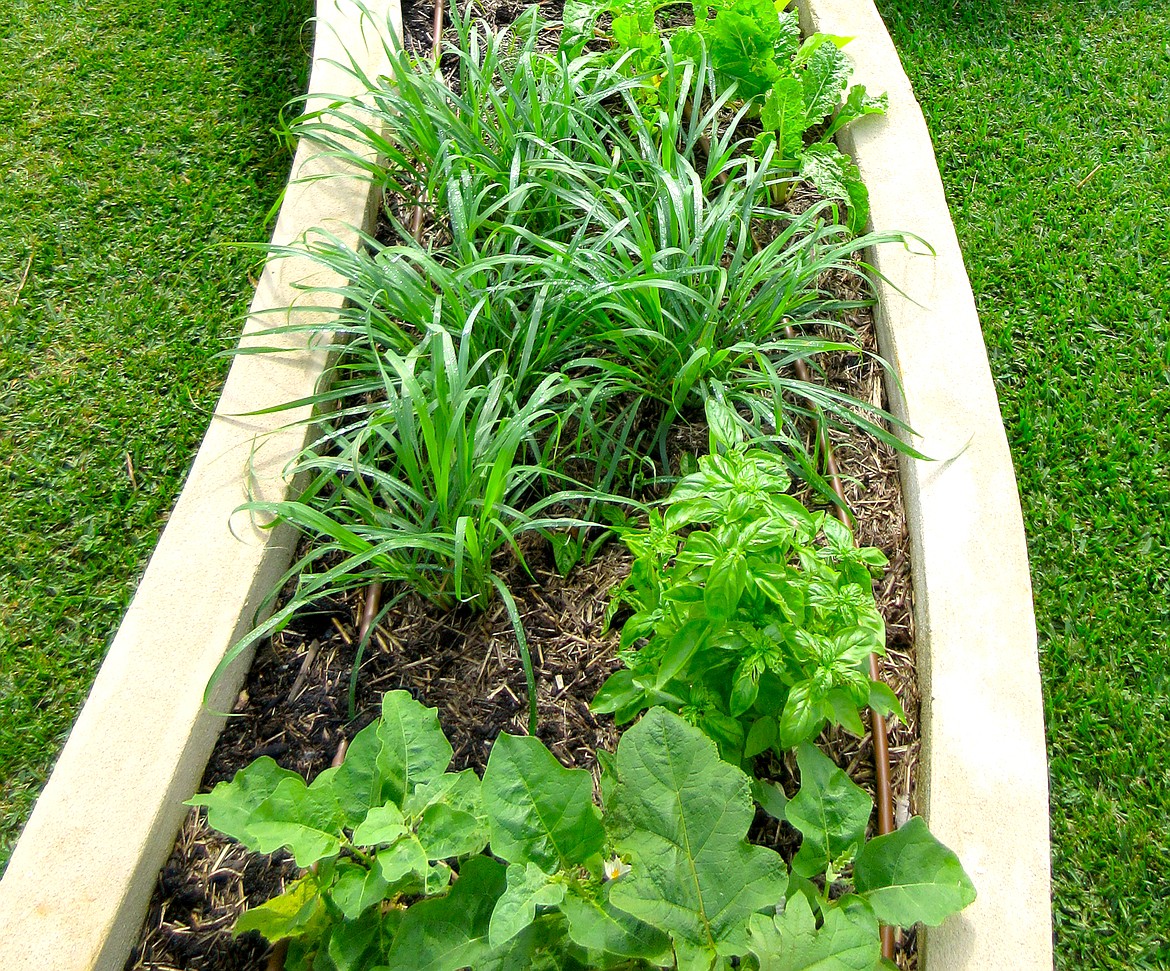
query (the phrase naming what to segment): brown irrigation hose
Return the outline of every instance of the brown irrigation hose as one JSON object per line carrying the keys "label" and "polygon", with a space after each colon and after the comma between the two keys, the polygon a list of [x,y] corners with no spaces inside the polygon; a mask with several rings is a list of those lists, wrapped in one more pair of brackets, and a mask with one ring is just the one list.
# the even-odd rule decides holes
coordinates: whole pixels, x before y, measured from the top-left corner
{"label": "brown irrigation hose", "polygon": [[[894,828],[887,731],[885,718],[871,707],[871,733],[873,741],[879,835],[889,834]],[[824,426],[817,430],[830,484],[838,500],[835,509],[838,519],[847,527],[851,527],[846,500],[834,453]],[[892,926],[881,925],[881,945],[883,957],[893,960],[896,931]],[[804,361],[798,358],[794,363],[798,378],[805,382],[810,382],[810,373]],[[876,654],[869,654],[869,677],[875,681],[881,680]],[[785,336],[791,341],[797,336],[792,326],[785,326]]]}
{"label": "brown irrigation hose", "polygon": [[[383,585],[381,581],[374,581],[367,588],[359,629],[358,645],[365,643],[380,608]],[[441,54],[444,11],[444,0],[435,0],[433,24],[433,55],[437,64]],[[288,939],[278,942],[270,952],[265,971],[284,971],[288,948]],[[420,202],[415,205],[412,215],[411,231],[416,241],[421,241],[424,213],[423,206]],[[348,740],[343,737],[332,762],[334,766],[341,765],[348,747]]]}
{"label": "brown irrigation hose", "polygon": [[[367,588],[363,612],[359,629],[359,645],[366,641],[371,626],[379,610],[381,601],[382,585],[381,581],[374,581]],[[443,23],[445,12],[444,0],[435,0],[432,24],[432,55],[437,67],[442,53]],[[411,223],[411,232],[417,242],[421,242],[424,214],[421,201],[414,206]]]}
{"label": "brown irrigation hose", "polygon": [[[894,825],[887,728],[885,718],[871,707],[871,733],[873,742],[878,833],[883,836],[894,831]],[[823,454],[830,484],[837,498],[836,513],[842,524],[851,528],[846,500],[833,450],[824,426],[818,430],[818,440]],[[882,956],[892,960],[894,952],[895,928],[883,925],[881,929]],[[794,362],[796,374],[801,381],[810,382],[810,373],[804,361],[798,358]],[[868,661],[870,678],[874,681],[881,681],[877,655],[871,654]],[[704,153],[710,154],[710,140],[704,135],[697,140]],[[785,325],[786,339],[793,340],[798,335],[790,325]],[[726,174],[721,172],[716,178],[720,185],[726,181]]]}

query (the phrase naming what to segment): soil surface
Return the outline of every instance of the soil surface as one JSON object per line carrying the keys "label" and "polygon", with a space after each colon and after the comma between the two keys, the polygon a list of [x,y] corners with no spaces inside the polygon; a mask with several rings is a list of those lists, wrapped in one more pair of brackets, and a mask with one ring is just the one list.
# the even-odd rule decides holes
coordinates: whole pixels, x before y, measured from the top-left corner
{"label": "soil surface", "polygon": [[[440,721],[455,751],[453,768],[483,770],[492,741],[500,731],[524,734],[527,721],[526,683],[511,626],[501,604],[482,615],[459,609],[444,613],[412,594],[403,597],[374,632],[357,680],[356,719],[348,719],[348,693],[364,596],[358,592],[302,615],[282,634],[259,648],[246,684],[202,778],[207,790],[264,754],[310,778],[329,766],[342,744],[377,716],[382,692],[402,687],[439,712]],[[617,733],[609,717],[595,718],[587,706],[613,669],[617,635],[603,627],[609,590],[627,574],[630,558],[619,542],[607,543],[590,563],[562,578],[543,542],[532,542],[524,549],[531,575],[514,566],[508,579],[523,620],[538,678],[539,736],[566,766],[597,770],[595,751],[615,749]],[[250,971],[268,966],[268,947],[254,932],[233,939],[231,929],[240,912],[273,896],[299,874],[288,854],[258,857],[208,828],[202,810],[191,810],[162,872],[140,937],[125,968],[134,970]],[[893,792],[898,819],[914,812],[918,701],[913,649],[909,552],[895,454],[858,431],[831,434],[859,544],[880,547],[891,565],[873,588],[887,626],[888,656],[881,660],[882,675],[903,702],[910,724],[894,723],[889,734]],[[885,405],[882,370],[868,354],[839,354],[822,361],[825,382],[875,404]],[[825,750],[860,784],[873,792],[872,740],[836,731],[823,738]],[[409,48],[430,52],[432,7],[426,2],[402,5]],[[760,813],[751,837],[791,856],[797,845],[796,831]],[[848,319],[865,351],[877,352],[871,313],[861,309]],[[515,18],[524,6],[514,0],[483,4],[487,20],[501,25]],[[901,935],[896,963],[905,970],[917,967],[914,933]],[[790,795],[796,790],[794,764],[769,767]],[[706,441],[703,429],[682,429],[690,441]],[[835,288],[846,297],[856,283],[841,278]]]}

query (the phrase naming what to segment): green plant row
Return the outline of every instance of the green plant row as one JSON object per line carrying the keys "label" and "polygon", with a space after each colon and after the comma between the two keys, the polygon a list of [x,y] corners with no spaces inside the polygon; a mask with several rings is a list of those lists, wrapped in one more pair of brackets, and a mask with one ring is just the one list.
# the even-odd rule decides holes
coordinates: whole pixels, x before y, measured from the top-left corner
{"label": "green plant row", "polygon": [[859,737],[865,733],[860,713],[870,706],[884,715],[906,716],[892,690],[866,673],[870,654],[885,654],[885,628],[872,593],[872,576],[887,563],[877,548],[857,548],[849,529],[823,512],[813,514],[787,492],[791,483],[777,455],[752,447],[729,408],[713,402],[707,407],[712,451],[700,459],[698,471],[681,479],[664,503],[664,512],[651,511],[648,528],[623,530],[621,535],[635,557],[631,574],[611,599],[610,612],[629,606],[635,611],[622,628],[621,657],[627,666],[607,680],[593,706],[596,711],[614,714],[619,725],[653,704],[684,714],[717,742],[723,759],[747,769],[755,757],[771,749],[779,755],[817,737],[827,724],[840,725]]}
{"label": "green plant row", "polygon": [[[777,151],[779,167],[798,173],[826,197],[847,203],[847,225],[856,233],[865,226],[869,212],[868,194],[856,167],[832,142],[832,136],[857,117],[884,112],[888,98],[870,96],[863,85],[849,86],[843,102],[852,68],[841,49],[851,39],[818,32],[802,41],[798,17],[783,0],[697,0],[692,5],[693,24],[662,29],[662,14],[685,5],[675,0],[568,0],[564,10],[565,34],[561,45],[577,52],[593,41],[604,14],[609,16],[608,36],[615,56],[626,59],[627,67],[653,75],[659,69],[667,44],[679,58],[707,55],[718,84],[743,100],[746,115],[758,121],[760,130],[751,147],[757,158],[770,149]],[[656,94],[644,93],[644,103],[652,109],[661,103]],[[786,187],[776,187],[778,200],[786,196]]]}
{"label": "green plant row", "polygon": [[890,835],[864,840],[873,802],[812,744],[799,747],[800,791],[778,813],[804,836],[790,873],[777,852],[745,841],[754,816],[751,778],[720,758],[714,742],[679,716],[655,707],[621,737],[615,756],[603,763],[603,812],[594,804],[591,773],[562,767],[537,738],[499,735],[481,781],[471,770],[449,773],[452,752],[435,715],[402,690],[384,695],[381,718],[356,736],[342,764],[321,774],[310,784],[265,757],[191,803],[208,807],[209,823],[261,854],[286,847],[308,872],[282,895],[243,914],[235,928],[290,942],[286,967],[319,971],[368,971],[372,969],[645,968],[875,969],[881,965],[878,924],[936,924],[971,901],[975,892],[955,855],[935,840],[918,817]]}
{"label": "green plant row", "polygon": [[[389,78],[362,78],[369,93],[299,120],[297,131],[366,170],[392,199],[426,205],[434,220],[423,244],[388,207],[391,238],[354,252],[322,233],[294,249],[339,272],[347,310],[307,329],[340,347],[329,385],[311,398],[324,431],[293,468],[311,481],[297,501],[253,505],[324,539],[296,565],[297,595],[256,633],[274,631],[313,598],[378,580],[416,591],[440,606],[481,608],[499,595],[512,616],[529,677],[530,737],[499,736],[484,774],[448,771],[453,754],[434,713],[400,690],[384,696],[381,718],[356,736],[344,762],[309,783],[263,758],[192,803],[207,807],[210,824],[262,854],[285,848],[307,872],[281,896],[245,913],[236,927],[288,942],[291,969],[652,968],[872,969],[880,965],[879,924],[937,923],[975,898],[960,862],[915,819],[897,832],[866,841],[872,800],[811,743],[829,723],[861,735],[863,709],[902,714],[895,695],[866,674],[869,655],[884,652],[884,627],[871,592],[883,555],[855,547],[848,529],[788,496],[793,473],[823,486],[804,441],[809,422],[850,423],[892,442],[880,410],[789,374],[794,363],[852,347],[838,313],[853,306],[825,289],[829,275],[867,276],[856,255],[876,237],[854,237],[831,202],[794,216],[779,205],[800,173],[812,171],[838,124],[879,106],[848,82],[837,38],[799,40],[794,18],[771,5],[740,0],[729,6],[695,6],[694,26],[659,32],[654,7],[569,7],[559,50],[542,54],[538,11],[498,34],[456,15],[455,84],[391,46]],[[566,570],[586,551],[567,529],[612,523],[636,557],[630,577],[612,594],[610,620],[622,615],[621,661],[593,704],[629,727],[602,763],[599,806],[588,771],[564,769],[536,738],[534,676],[504,569],[524,532],[544,535]],[[673,475],[666,446],[675,425],[699,419],[710,428],[710,452],[651,510],[637,500],[645,485]],[[756,803],[803,836],[791,867],[773,850],[746,842]],[[801,787],[790,800],[769,773],[779,759],[795,758]],[[864,221],[863,196],[841,183],[853,219]],[[353,130],[379,163],[354,151]]]}

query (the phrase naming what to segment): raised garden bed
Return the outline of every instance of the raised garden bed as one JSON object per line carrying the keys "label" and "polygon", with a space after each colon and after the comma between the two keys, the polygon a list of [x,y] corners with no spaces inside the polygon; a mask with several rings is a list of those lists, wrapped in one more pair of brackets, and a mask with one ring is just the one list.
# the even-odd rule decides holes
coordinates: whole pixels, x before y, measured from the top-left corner
{"label": "raised garden bed", "polygon": [[[818,29],[858,37],[849,51],[870,90],[891,92],[889,118],[857,127],[852,151],[870,188],[875,225],[914,231],[930,241],[939,255],[912,255],[896,247],[879,247],[873,259],[894,286],[926,306],[916,306],[892,289],[882,290],[879,317],[883,350],[896,363],[905,385],[901,414],[923,435],[925,453],[955,458],[937,463],[904,462],[903,479],[910,513],[927,755],[922,799],[933,830],[960,854],[982,894],[972,909],[927,935],[926,967],[1049,967],[1045,771],[1026,567],[1013,479],[974,312],[923,128],[880,23],[866,23],[864,31],[843,16],[815,23]],[[182,525],[191,501],[185,493],[78,728],[9,868],[0,896],[0,911],[11,932],[0,951],[3,967],[117,967],[144,901],[183,809],[177,803],[193,789],[211,741],[189,743],[190,730],[168,754],[161,779],[141,777],[161,749],[159,725],[175,724],[177,712],[205,729],[212,720],[198,705],[210,670],[251,619],[252,607],[224,607],[218,634],[190,667],[185,659],[134,654],[162,631],[206,630],[206,597],[183,582],[190,559],[166,569],[168,543],[190,557]],[[236,481],[245,461],[222,460],[229,449],[213,427],[190,482],[197,485],[201,468],[231,466],[220,482],[220,505],[196,513],[194,531],[225,522],[242,496]],[[240,558],[239,539],[231,537],[225,561],[198,564],[198,579],[215,578],[226,599],[236,595],[221,563]],[[259,556],[241,585],[255,601],[281,567]],[[241,406],[229,383],[221,415],[298,396],[291,388]],[[165,718],[146,705],[172,675],[186,680],[164,706]],[[108,835],[128,836],[150,845],[140,861]],[[236,688],[225,680],[214,705],[230,704]],[[271,440],[270,482],[284,461]],[[117,741],[99,733],[103,720],[121,731]],[[893,171],[874,159],[875,149],[898,162]],[[897,154],[880,141],[899,130]],[[946,341],[939,341],[939,310],[947,317]],[[245,449],[259,429],[252,428],[237,439]],[[69,900],[66,922],[52,902]],[[810,15],[832,18],[832,11],[816,5]],[[912,199],[922,211],[916,216],[901,206]],[[94,849],[96,855],[80,860],[78,846]],[[116,890],[118,872],[125,874],[125,891]],[[77,782],[70,765],[88,769]],[[267,306],[289,305],[287,296]]]}

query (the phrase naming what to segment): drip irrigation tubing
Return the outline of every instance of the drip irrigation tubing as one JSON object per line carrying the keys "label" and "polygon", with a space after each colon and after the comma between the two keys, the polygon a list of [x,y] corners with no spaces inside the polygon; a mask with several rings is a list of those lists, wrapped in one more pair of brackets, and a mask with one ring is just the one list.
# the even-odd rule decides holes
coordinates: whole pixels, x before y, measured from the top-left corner
{"label": "drip irrigation tubing", "polygon": [[[890,774],[887,727],[885,719],[877,710],[870,708],[874,761],[878,833],[883,836],[894,831],[894,822]],[[852,525],[841,479],[827,431],[823,424],[818,428],[818,440],[825,462],[827,477],[838,501],[835,505],[835,512],[841,523],[852,530]],[[894,958],[895,942],[895,929],[891,926],[881,925],[881,956],[890,960]],[[876,654],[871,653],[868,658],[869,676],[872,681],[880,681],[881,677]],[[798,379],[807,383],[811,377],[806,363],[798,358],[794,363]],[[785,336],[791,341],[798,335],[790,325],[785,325]]]}
{"label": "drip irrigation tubing", "polygon": [[[871,734],[873,747],[878,835],[886,835],[894,831],[894,821],[887,727],[885,717],[871,707]],[[835,512],[841,523],[852,530],[848,506],[833,449],[823,422],[817,430],[818,442],[825,461],[825,467],[830,485],[836,497]],[[893,961],[895,947],[895,930],[892,926],[882,925],[880,930],[882,957]],[[793,363],[799,380],[811,383],[811,375],[805,362],[798,358]],[[869,676],[872,681],[881,681],[877,655],[871,653],[868,659]],[[704,134],[699,140],[700,147],[709,155],[711,143]],[[797,336],[791,325],[786,323],[784,332],[787,339],[792,340]],[[726,181],[727,175],[721,172],[717,178],[721,184]]]}

